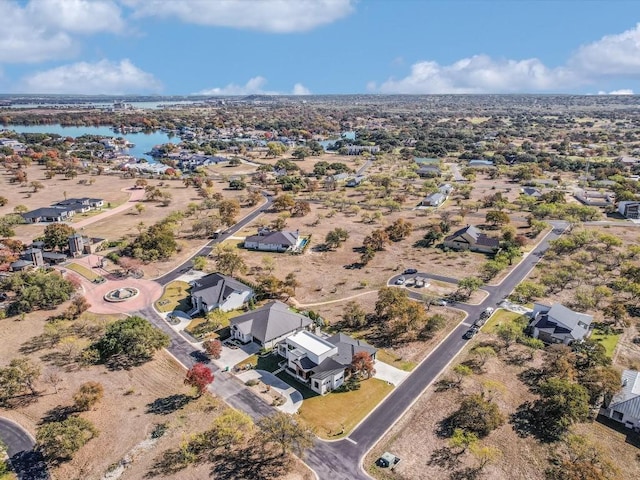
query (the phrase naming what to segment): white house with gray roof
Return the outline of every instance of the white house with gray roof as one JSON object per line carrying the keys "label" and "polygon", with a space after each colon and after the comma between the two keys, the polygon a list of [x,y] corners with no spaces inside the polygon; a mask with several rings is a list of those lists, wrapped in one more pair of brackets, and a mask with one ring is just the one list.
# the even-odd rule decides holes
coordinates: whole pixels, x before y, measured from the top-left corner
{"label": "white house with gray roof", "polygon": [[602,413],[608,417],[618,422],[622,423],[626,427],[640,432],[640,372],[633,370],[624,370],[621,377],[622,387],[620,391],[614,396],[606,409],[602,409]]}
{"label": "white house with gray roof", "polygon": [[248,249],[263,251],[280,252],[293,251],[300,247],[303,239],[299,236],[299,231],[272,231],[268,229],[260,229],[257,235],[246,237],[244,243],[244,247]]}
{"label": "white house with gray roof", "polygon": [[344,334],[339,333],[326,339],[307,331],[303,330],[295,334],[287,337],[285,341],[278,344],[278,354],[286,359],[286,371],[295,378],[309,385],[312,390],[322,395],[338,388],[342,385],[355,353],[365,351],[375,360],[376,349],[363,341],[354,339]]}
{"label": "white house with gray roof", "polygon": [[223,311],[231,311],[242,307],[254,294],[253,289],[246,285],[228,276],[218,273],[212,273],[201,278],[190,282],[191,287],[190,296],[194,313],[201,311],[206,313],[216,309]]}
{"label": "white house with gray roof", "polygon": [[293,311],[284,303],[277,301],[273,301],[261,307],[231,319],[230,324],[231,336],[243,343],[254,342],[266,348],[271,348],[288,336],[308,328],[312,325],[312,320],[308,317]]}
{"label": "white house with gray roof", "polygon": [[580,341],[589,336],[591,332],[590,328],[593,318],[591,315],[576,312],[560,304],[555,304],[551,307],[543,304],[535,303],[531,321],[529,327],[532,336],[539,339],[548,344],[557,343],[568,345],[576,341]]}

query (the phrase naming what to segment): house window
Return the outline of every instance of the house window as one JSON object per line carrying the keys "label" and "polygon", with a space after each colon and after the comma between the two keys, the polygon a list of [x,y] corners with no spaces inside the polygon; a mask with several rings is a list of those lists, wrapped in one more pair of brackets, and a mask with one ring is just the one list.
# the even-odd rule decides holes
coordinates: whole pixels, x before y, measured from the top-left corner
{"label": "house window", "polygon": [[315,388],[319,388],[320,386],[318,381],[316,380],[315,379],[313,383],[314,387]]}
{"label": "house window", "polygon": [[623,413],[622,413],[618,411],[613,411],[612,417],[613,419],[618,421],[622,421],[623,417]]}

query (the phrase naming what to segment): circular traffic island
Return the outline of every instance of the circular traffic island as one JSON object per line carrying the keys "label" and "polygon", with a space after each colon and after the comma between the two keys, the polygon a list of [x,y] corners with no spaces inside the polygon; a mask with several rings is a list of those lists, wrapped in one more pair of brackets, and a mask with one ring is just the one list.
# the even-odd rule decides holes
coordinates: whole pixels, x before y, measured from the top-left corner
{"label": "circular traffic island", "polygon": [[137,288],[129,287],[123,287],[107,292],[103,297],[105,301],[114,303],[119,302],[123,302],[135,298],[139,294],[139,290]]}

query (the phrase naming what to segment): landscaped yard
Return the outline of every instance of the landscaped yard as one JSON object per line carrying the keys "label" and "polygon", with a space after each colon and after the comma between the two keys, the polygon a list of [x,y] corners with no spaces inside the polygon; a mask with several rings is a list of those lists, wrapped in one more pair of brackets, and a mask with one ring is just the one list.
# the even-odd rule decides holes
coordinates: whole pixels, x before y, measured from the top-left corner
{"label": "landscaped yard", "polygon": [[509,323],[514,321],[522,316],[521,314],[502,309],[499,309],[494,313],[486,324],[483,328],[487,333],[494,333],[496,327],[501,324]]}
{"label": "landscaped yard", "polygon": [[[320,438],[329,439],[341,438],[348,435],[355,426],[391,392],[393,386],[384,381],[372,378],[361,382],[360,389],[346,392],[332,392],[324,396],[317,395],[313,397],[305,398],[298,414],[308,423],[316,428],[316,433]],[[289,376],[284,379],[289,382]]]}
{"label": "landscaped yard", "polygon": [[71,270],[77,273],[90,281],[95,281],[99,278],[101,278],[101,276],[97,274],[93,271],[81,265],[74,263],[70,263],[65,266],[66,269]]}
{"label": "landscaped yard", "polygon": [[253,368],[270,372],[273,372],[279,369],[278,363],[285,359],[274,353],[262,356],[257,354],[251,356],[239,363],[234,367],[241,371],[246,365],[251,365]]}
{"label": "landscaped yard", "polygon": [[595,329],[592,334],[590,338],[599,342],[605,347],[607,356],[612,358],[620,338],[622,334],[607,334],[598,329]]}
{"label": "landscaped yard", "polygon": [[185,330],[193,335],[197,338],[204,338],[204,336],[219,336],[223,338],[227,338],[219,331],[226,329],[230,326],[230,319],[245,313],[243,310],[236,310],[228,312],[222,312],[218,310],[210,313],[209,318],[200,316],[198,317],[194,317]]}
{"label": "landscaped yard", "polygon": [[191,308],[188,300],[190,287],[187,282],[179,281],[173,281],[166,286],[162,296],[155,304],[157,310],[161,312],[170,312],[174,310],[179,310],[187,312]]}

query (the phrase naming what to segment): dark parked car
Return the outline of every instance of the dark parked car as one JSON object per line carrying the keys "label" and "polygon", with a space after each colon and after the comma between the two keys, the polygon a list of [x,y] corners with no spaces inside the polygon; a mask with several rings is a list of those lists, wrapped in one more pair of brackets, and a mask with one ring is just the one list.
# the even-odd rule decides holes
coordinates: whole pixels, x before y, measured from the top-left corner
{"label": "dark parked car", "polygon": [[474,337],[479,330],[479,327],[475,325],[473,326],[467,330],[463,336],[463,338],[468,339],[470,339]]}
{"label": "dark parked car", "polygon": [[409,268],[404,271],[404,275],[405,274],[411,275],[409,274],[414,274],[418,273],[417,269],[413,268]]}

